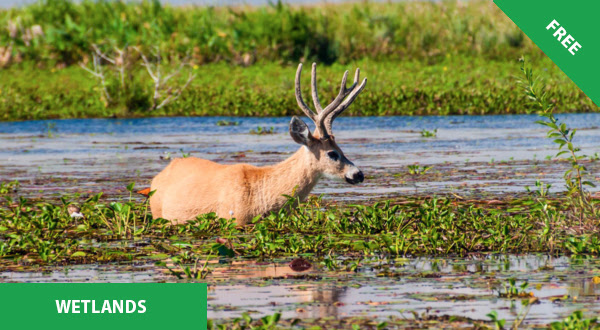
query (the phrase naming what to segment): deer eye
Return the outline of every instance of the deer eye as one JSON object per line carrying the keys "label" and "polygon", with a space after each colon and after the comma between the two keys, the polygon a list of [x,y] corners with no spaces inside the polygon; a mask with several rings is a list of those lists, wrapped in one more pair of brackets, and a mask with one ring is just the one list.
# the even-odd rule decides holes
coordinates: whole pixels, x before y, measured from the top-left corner
{"label": "deer eye", "polygon": [[334,161],[340,160],[339,159],[340,157],[337,151],[330,151],[327,153],[328,157]]}

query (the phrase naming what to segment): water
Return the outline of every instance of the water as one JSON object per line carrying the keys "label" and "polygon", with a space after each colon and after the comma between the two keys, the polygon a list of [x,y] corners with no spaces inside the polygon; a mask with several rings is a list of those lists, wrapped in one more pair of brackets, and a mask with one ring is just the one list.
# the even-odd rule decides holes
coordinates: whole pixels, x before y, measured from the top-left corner
{"label": "water", "polygon": [[[551,320],[556,320],[584,307],[592,314],[600,312],[600,305],[596,302],[600,293],[600,285],[594,284],[592,277],[597,274],[598,260],[577,261],[564,257],[555,258],[541,255],[503,256],[488,255],[462,259],[440,258],[421,258],[401,259],[359,268],[357,273],[343,273],[336,276],[329,273],[311,272],[318,279],[292,281],[279,278],[293,272],[284,265],[278,265],[279,271],[272,265],[255,266],[244,264],[241,272],[234,276],[229,273],[213,275],[217,279],[221,276],[227,282],[219,282],[209,292],[210,305],[209,318],[225,318],[237,316],[244,310],[253,310],[263,314],[281,312],[283,317],[298,318],[341,317],[375,315],[381,318],[390,315],[412,317],[410,310],[421,314],[427,310],[434,315],[456,315],[482,320],[486,314],[493,310],[497,311],[500,318],[514,320],[523,309],[520,303],[499,296],[510,278],[515,278],[518,286],[526,280],[530,284],[524,291],[533,293],[541,302],[532,306],[527,318],[528,324],[544,324]],[[255,286],[249,286],[242,281],[245,277],[257,279]],[[379,276],[384,272],[400,274],[400,276],[385,277]],[[553,302],[551,298],[562,298]]]}
{"label": "water", "polygon": [[[512,322],[525,308],[519,301],[498,297],[505,289],[509,278],[515,278],[519,287],[526,280],[530,285],[523,290],[539,298],[539,303],[533,305],[526,319],[525,324],[543,324],[564,318],[575,311],[584,309],[589,316],[600,313],[600,306],[597,302],[600,295],[600,284],[595,284],[594,277],[599,275],[600,260],[586,259],[582,260],[542,255],[475,255],[464,258],[404,258],[382,262],[365,259],[355,273],[341,272],[327,272],[317,265],[308,271],[295,272],[283,261],[271,263],[249,261],[213,262],[214,271],[207,279],[209,286],[209,306],[208,317],[218,319],[239,317],[243,312],[251,311],[254,318],[279,312],[283,318],[306,318],[374,316],[384,320],[388,315],[412,318],[411,310],[420,314],[461,316],[479,320],[487,320],[486,314],[494,309],[500,317]],[[0,271],[0,282],[175,282],[175,278],[167,275],[149,265],[82,265],[50,268],[39,272],[22,272]]]}
{"label": "water", "polygon": [[[245,162],[260,166],[276,163],[286,158],[298,148],[287,133],[288,118],[172,117],[168,118],[120,119],[87,119],[11,122],[0,123],[0,180],[20,179],[23,193],[35,197],[54,197],[63,192],[93,193],[101,191],[116,197],[125,195],[124,186],[133,181],[140,187],[148,186],[152,177],[168,164],[169,158],[180,157],[185,153],[227,164]],[[545,136],[546,130],[534,122],[538,117],[534,115],[504,115],[506,116],[386,117],[337,118],[334,128],[338,143],[350,159],[363,170],[367,178],[363,185],[354,186],[324,178],[313,191],[317,194],[325,193],[328,198],[341,201],[366,201],[381,198],[396,198],[413,195],[456,194],[480,198],[522,193],[538,179],[553,184],[552,192],[564,190],[562,174],[570,164],[544,161],[546,157],[556,154],[556,145]],[[558,116],[570,126],[578,128],[575,142],[588,156],[600,151],[600,114],[568,114]],[[409,175],[407,165],[432,166],[426,175]],[[275,128],[276,134],[256,136],[247,133],[258,126]],[[422,138],[420,131],[438,129],[436,138]],[[218,120],[240,121],[240,126],[216,126]],[[598,168],[595,162],[587,166],[593,172]]]}

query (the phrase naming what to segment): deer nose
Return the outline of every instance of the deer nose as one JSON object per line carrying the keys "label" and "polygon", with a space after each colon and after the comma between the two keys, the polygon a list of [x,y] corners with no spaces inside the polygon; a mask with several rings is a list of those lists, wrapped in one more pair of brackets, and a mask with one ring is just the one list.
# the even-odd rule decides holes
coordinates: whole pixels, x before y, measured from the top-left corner
{"label": "deer nose", "polygon": [[359,170],[359,171],[352,173],[352,177],[351,178],[347,177],[345,178],[348,183],[352,184],[356,184],[360,183],[364,181],[364,176],[362,172],[362,171]]}
{"label": "deer nose", "polygon": [[360,172],[354,174],[352,179],[358,183],[360,183],[364,181],[364,176],[362,171],[358,171]]}

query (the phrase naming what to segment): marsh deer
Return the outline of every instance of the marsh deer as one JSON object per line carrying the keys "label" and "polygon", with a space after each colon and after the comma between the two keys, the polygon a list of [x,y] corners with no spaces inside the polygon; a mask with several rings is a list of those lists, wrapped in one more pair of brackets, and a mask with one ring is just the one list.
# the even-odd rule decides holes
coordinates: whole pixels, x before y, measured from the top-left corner
{"label": "marsh deer", "polygon": [[293,140],[303,146],[290,157],[282,162],[272,166],[258,167],[247,164],[222,165],[208,160],[190,157],[174,160],[152,180],[150,189],[155,191],[150,200],[150,206],[154,218],[164,218],[180,224],[199,215],[212,212],[223,218],[235,218],[238,225],[245,225],[258,215],[262,215],[281,209],[288,199],[282,195],[287,195],[304,200],[323,175],[340,178],[351,184],[361,183],[364,178],[363,173],[347,158],[336,143],[332,130],[332,121],[349,107],[366,85],[366,78],[359,84],[359,68],[355,72],[354,83],[346,89],[348,71],[344,72],[339,93],[331,103],[324,108],[320,104],[316,83],[316,63],[313,63],[311,75],[311,90],[315,113],[308,107],[302,98],[300,82],[302,63],[298,67],[295,78],[295,93],[297,102],[302,111],[313,121],[316,127],[313,135],[306,123],[294,115],[289,125],[289,132]]}

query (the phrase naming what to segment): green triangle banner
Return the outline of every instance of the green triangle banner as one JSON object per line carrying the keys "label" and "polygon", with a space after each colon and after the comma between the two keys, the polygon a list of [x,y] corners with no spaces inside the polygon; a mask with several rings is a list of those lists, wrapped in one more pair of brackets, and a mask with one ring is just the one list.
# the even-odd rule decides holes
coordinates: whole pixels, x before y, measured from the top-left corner
{"label": "green triangle banner", "polygon": [[494,0],[495,4],[582,90],[596,105],[600,105],[600,0],[577,0],[573,1],[555,0]]}

